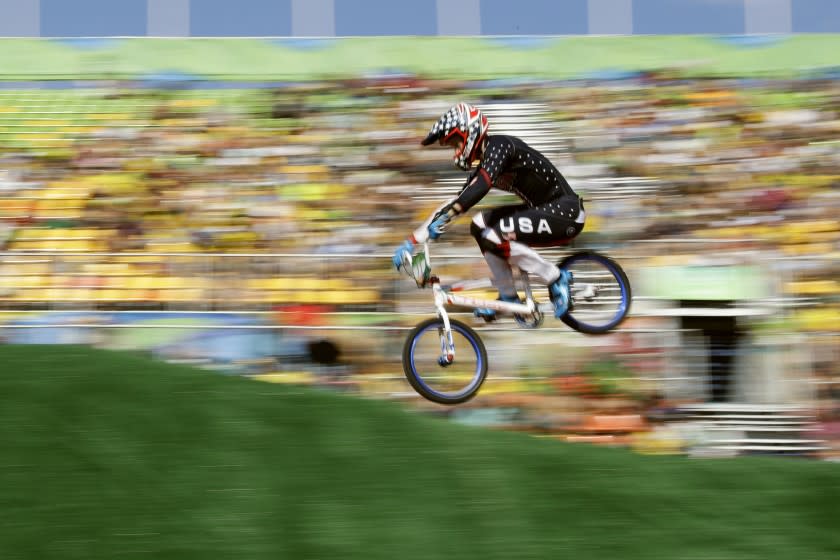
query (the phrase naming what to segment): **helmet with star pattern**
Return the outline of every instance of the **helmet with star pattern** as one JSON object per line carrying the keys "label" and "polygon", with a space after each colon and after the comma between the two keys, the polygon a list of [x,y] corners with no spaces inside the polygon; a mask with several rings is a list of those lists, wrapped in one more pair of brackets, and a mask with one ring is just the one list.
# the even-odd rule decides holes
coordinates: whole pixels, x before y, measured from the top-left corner
{"label": "helmet with star pattern", "polygon": [[478,108],[466,103],[458,103],[452,107],[441,116],[421,143],[426,147],[436,141],[443,145],[447,145],[455,148],[454,162],[457,167],[463,170],[469,170],[480,152],[480,148],[486,136],[489,126],[487,118]]}

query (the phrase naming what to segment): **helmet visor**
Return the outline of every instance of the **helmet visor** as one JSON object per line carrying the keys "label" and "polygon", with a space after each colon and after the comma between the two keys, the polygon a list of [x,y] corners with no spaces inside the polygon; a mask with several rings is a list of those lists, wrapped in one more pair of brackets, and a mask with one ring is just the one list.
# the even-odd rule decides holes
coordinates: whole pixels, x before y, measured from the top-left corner
{"label": "helmet visor", "polygon": [[454,149],[456,157],[460,157],[464,149],[466,142],[466,138],[463,132],[455,128],[450,134],[445,137],[441,138],[439,142],[441,146],[447,146]]}
{"label": "helmet visor", "polygon": [[427,146],[433,143],[438,140],[440,136],[440,132],[430,132],[421,142],[422,146]]}

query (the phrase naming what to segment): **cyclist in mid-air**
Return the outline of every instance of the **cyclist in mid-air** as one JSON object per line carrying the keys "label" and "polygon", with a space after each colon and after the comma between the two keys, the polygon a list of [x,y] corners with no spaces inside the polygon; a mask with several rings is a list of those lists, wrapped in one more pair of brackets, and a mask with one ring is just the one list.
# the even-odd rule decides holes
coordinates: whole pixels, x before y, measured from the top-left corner
{"label": "cyclist in mid-air", "polygon": [[[392,261],[399,270],[405,256],[411,256],[416,244],[440,237],[449,222],[475,205],[494,187],[513,193],[523,200],[522,204],[497,207],[477,214],[472,220],[471,231],[489,267],[501,300],[509,302],[520,302],[515,288],[511,265],[538,276],[547,284],[557,319],[562,317],[569,307],[569,274],[543,258],[530,246],[548,246],[560,244],[577,236],[584,228],[585,214],[582,199],[573,190],[563,176],[546,157],[517,137],[506,135],[488,135],[488,120],[477,107],[464,103],[458,103],[441,116],[421,143],[425,146],[435,143],[455,149],[454,162],[459,169],[471,172],[459,195],[441,206],[398,247]],[[495,310],[483,309],[476,313],[488,320],[495,319]]]}

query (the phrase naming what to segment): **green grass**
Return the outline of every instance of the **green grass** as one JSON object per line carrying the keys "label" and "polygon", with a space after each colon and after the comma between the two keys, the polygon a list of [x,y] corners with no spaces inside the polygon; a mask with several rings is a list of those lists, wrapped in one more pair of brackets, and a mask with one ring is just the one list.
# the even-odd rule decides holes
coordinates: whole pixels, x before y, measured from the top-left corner
{"label": "green grass", "polygon": [[266,558],[315,559],[553,558],[586,559],[835,559],[840,557],[840,533],[836,529],[840,484],[837,465],[794,459],[693,460],[680,457],[643,457],[621,450],[577,445],[461,426],[404,411],[400,406],[296,387],[280,386],[158,363],[140,356],[72,347],[0,347],[0,558],[67,559],[144,558],[167,559]]}

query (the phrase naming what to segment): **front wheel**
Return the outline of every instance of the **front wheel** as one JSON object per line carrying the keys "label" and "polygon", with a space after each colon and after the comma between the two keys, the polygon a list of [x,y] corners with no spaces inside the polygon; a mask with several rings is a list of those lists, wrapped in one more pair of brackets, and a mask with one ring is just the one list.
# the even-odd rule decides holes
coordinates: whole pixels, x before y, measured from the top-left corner
{"label": "front wheel", "polygon": [[617,262],[606,256],[590,251],[583,251],[569,256],[558,263],[558,267],[572,273],[572,279],[570,284],[571,300],[569,311],[560,319],[567,325],[576,331],[588,334],[603,334],[609,332],[623,322],[629,312],[632,296],[630,283],[625,273]]}
{"label": "front wheel", "polygon": [[450,319],[452,341],[455,352],[453,356],[447,356],[446,335],[442,318],[433,318],[421,322],[409,333],[404,346],[402,357],[404,372],[408,381],[421,396],[433,402],[449,405],[462,403],[474,397],[486,378],[488,362],[486,349],[478,334],[469,326],[459,321]]}

